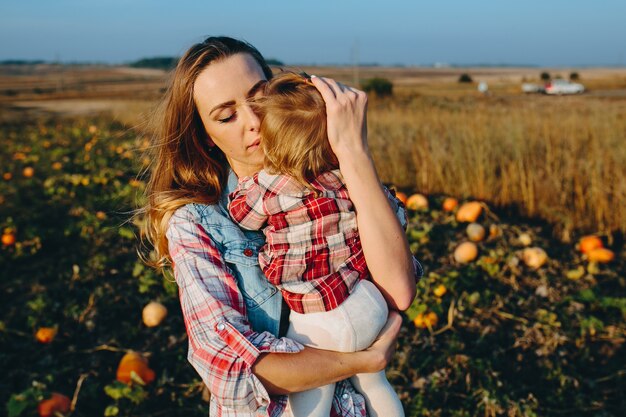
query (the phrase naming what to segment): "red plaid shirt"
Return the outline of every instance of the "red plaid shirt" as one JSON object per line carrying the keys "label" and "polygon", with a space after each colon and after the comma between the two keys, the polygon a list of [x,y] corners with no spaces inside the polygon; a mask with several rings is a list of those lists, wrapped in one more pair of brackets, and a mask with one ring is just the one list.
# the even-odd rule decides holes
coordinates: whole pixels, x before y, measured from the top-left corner
{"label": "red plaid shirt", "polygon": [[339,170],[328,171],[318,176],[311,184],[314,192],[289,176],[270,174],[263,170],[251,176],[241,179],[236,190],[229,195],[229,211],[233,220],[246,230],[258,230],[262,228],[266,238],[266,244],[259,253],[259,263],[269,281],[281,290],[285,301],[294,312],[308,313],[332,310],[341,304],[349,295],[358,281],[369,276],[357,229],[356,215],[342,176]]}
{"label": "red plaid shirt", "polygon": [[[285,395],[270,396],[251,368],[260,354],[264,352],[292,353],[302,350],[301,344],[287,338],[277,338],[269,332],[258,333],[252,329],[246,318],[246,306],[237,282],[219,247],[211,235],[221,231],[213,229],[217,218],[236,227],[229,218],[225,206],[219,205],[211,206],[190,204],[178,209],[170,219],[166,235],[173,264],[174,275],[179,289],[180,302],[189,341],[188,359],[199,374],[211,393],[209,412],[210,417],[292,417]],[[352,386],[347,379],[336,384],[331,417],[367,417],[364,399]]]}

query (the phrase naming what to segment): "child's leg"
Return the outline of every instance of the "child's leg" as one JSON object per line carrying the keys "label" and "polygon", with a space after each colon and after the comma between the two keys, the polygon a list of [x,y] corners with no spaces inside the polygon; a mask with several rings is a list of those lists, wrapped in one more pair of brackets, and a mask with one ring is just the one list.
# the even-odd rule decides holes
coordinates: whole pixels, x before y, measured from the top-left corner
{"label": "child's leg", "polygon": [[[360,281],[350,296],[336,309],[326,312],[303,314],[290,312],[290,323],[286,337],[312,347],[343,352],[351,352],[364,349],[371,345],[386,322],[388,314],[388,308],[383,296],[371,281]],[[289,400],[295,417],[314,416],[328,416],[332,405],[332,398],[334,394],[334,385],[289,395]],[[380,416],[390,417],[403,416],[403,414],[396,414],[398,409],[402,410],[401,404],[382,372],[382,380],[369,377],[366,381],[357,381],[360,385],[365,386],[365,390],[355,387],[375,409],[392,410],[391,414],[380,413]],[[390,394],[396,399],[395,407],[387,407],[386,404],[393,404]],[[371,395],[366,389],[372,389]],[[370,376],[376,374],[364,374]]]}
{"label": "child's leg", "polygon": [[401,403],[395,391],[387,379],[384,370],[376,373],[358,374],[352,377],[351,381],[356,389],[365,397],[366,404],[369,417],[404,417],[404,411]]}
{"label": "child's leg", "polygon": [[[376,373],[359,374],[352,377],[351,381],[356,389],[365,397],[369,417],[404,417],[403,407],[395,391],[387,379],[384,370]],[[367,298],[369,303],[351,306],[347,311],[349,319],[355,328],[355,332],[358,336],[356,350],[361,350],[370,346],[380,330],[379,328],[374,334],[367,331],[368,321],[364,308],[371,310],[380,311],[379,316],[384,316],[383,326],[386,321],[388,309],[385,299],[375,285],[369,281],[363,281],[359,284],[363,293]],[[368,323],[373,327],[378,327],[379,323]]]}
{"label": "child's leg", "polygon": [[288,399],[291,410],[294,417],[327,417],[330,415],[335,388],[335,384],[330,384],[318,388],[290,394]]}

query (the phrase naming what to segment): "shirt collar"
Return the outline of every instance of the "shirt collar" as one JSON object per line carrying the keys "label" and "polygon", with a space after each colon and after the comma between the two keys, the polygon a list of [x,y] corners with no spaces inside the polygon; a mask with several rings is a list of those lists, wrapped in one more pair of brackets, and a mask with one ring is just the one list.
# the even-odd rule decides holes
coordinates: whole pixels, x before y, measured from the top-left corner
{"label": "shirt collar", "polygon": [[223,189],[220,201],[225,208],[228,204],[228,195],[235,190],[238,184],[238,177],[230,167],[228,173],[227,183],[224,189]]}

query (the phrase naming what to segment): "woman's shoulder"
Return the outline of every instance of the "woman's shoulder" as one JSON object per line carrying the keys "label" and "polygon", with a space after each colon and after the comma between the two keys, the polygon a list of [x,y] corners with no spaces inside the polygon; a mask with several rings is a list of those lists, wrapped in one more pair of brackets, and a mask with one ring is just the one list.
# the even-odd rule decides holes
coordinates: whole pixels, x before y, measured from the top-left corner
{"label": "woman's shoulder", "polygon": [[173,214],[168,225],[168,230],[187,230],[195,236],[203,234],[197,231],[202,230],[211,237],[214,242],[219,245],[234,241],[251,239],[233,222],[226,209],[220,204],[189,203],[177,209]]}

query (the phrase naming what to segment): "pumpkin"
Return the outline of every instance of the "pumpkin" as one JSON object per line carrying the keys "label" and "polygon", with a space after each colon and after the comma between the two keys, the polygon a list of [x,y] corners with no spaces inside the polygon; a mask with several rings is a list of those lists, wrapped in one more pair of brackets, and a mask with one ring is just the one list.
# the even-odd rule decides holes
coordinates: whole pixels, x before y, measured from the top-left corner
{"label": "pumpkin", "polygon": [[428,209],[429,204],[427,199],[424,195],[420,194],[413,194],[407,199],[406,203],[406,207],[412,210],[423,210]]}
{"label": "pumpkin", "polygon": [[116,379],[121,382],[128,384],[130,384],[132,380],[136,380],[131,377],[132,373],[136,374],[144,384],[150,384],[155,378],[155,374],[153,370],[148,367],[148,360],[138,353],[133,351],[130,351],[123,356],[119,364],[116,375]]}
{"label": "pumpkin", "polygon": [[482,241],[484,238],[486,233],[485,228],[481,225],[477,223],[471,223],[466,227],[466,232],[470,240],[477,242],[478,241]]}
{"label": "pumpkin", "polygon": [[581,238],[579,242],[579,249],[581,252],[586,254],[595,249],[599,248],[603,248],[603,244],[600,238],[596,236],[592,235],[588,235]]}
{"label": "pumpkin", "polygon": [[14,234],[11,232],[4,232],[1,239],[3,245],[6,246],[11,246],[14,244],[15,244],[16,239]]}
{"label": "pumpkin", "polygon": [[432,311],[427,313],[424,319],[425,328],[426,327],[433,327],[437,324],[438,320],[438,316],[433,312]]}
{"label": "pumpkin", "polygon": [[33,167],[28,166],[23,169],[22,173],[25,178],[30,178],[34,176],[35,171]]}
{"label": "pumpkin", "polygon": [[614,252],[609,249],[603,248],[596,248],[589,251],[587,254],[589,261],[600,263],[606,263],[611,262],[614,258]]}
{"label": "pumpkin", "polygon": [[474,201],[472,202],[468,202],[463,204],[457,211],[456,218],[458,222],[469,222],[471,223],[476,221],[482,212],[482,205],[478,202]]}
{"label": "pumpkin", "polygon": [[402,192],[396,191],[395,194],[396,198],[402,202],[405,206],[407,205],[407,201],[408,199],[406,194]]}
{"label": "pumpkin", "polygon": [[420,328],[424,328],[433,327],[437,324],[438,320],[437,314],[431,311],[427,313],[419,313],[413,321],[416,327]]}
{"label": "pumpkin", "polygon": [[433,290],[434,295],[438,297],[442,297],[447,291],[446,287],[442,284],[438,286]]}
{"label": "pumpkin", "polygon": [[525,248],[522,253],[522,258],[525,264],[529,267],[533,269],[537,269],[544,265],[548,259],[547,253],[541,248],[537,247],[533,247],[531,248]]}
{"label": "pumpkin", "polygon": [[53,392],[50,398],[42,400],[38,405],[38,412],[40,417],[54,417],[56,413],[60,413],[65,414],[69,412],[71,407],[71,403],[70,399],[66,396],[59,393]]}
{"label": "pumpkin", "polygon": [[532,242],[532,237],[527,233],[521,233],[518,237],[518,241],[524,246],[529,246]]}
{"label": "pumpkin", "polygon": [[166,307],[160,303],[154,301],[147,304],[143,309],[142,313],[142,317],[144,324],[148,327],[154,327],[159,325],[167,315],[168,312]]}
{"label": "pumpkin", "polygon": [[424,314],[419,312],[413,321],[414,325],[418,328],[424,328]]}
{"label": "pumpkin", "polygon": [[493,239],[502,235],[502,229],[496,224],[491,224],[489,228],[489,238],[492,239]]}
{"label": "pumpkin", "polygon": [[453,211],[457,208],[458,204],[458,200],[454,198],[450,197],[446,197],[443,202],[442,207],[444,211],[449,212]]}
{"label": "pumpkin", "polygon": [[40,327],[37,331],[35,335],[35,337],[38,342],[46,344],[51,342],[55,337],[57,333],[57,328],[49,327]]}
{"label": "pumpkin", "polygon": [[454,254],[454,258],[456,262],[461,263],[467,263],[475,260],[478,254],[478,249],[476,245],[472,242],[463,242],[455,249]]}

